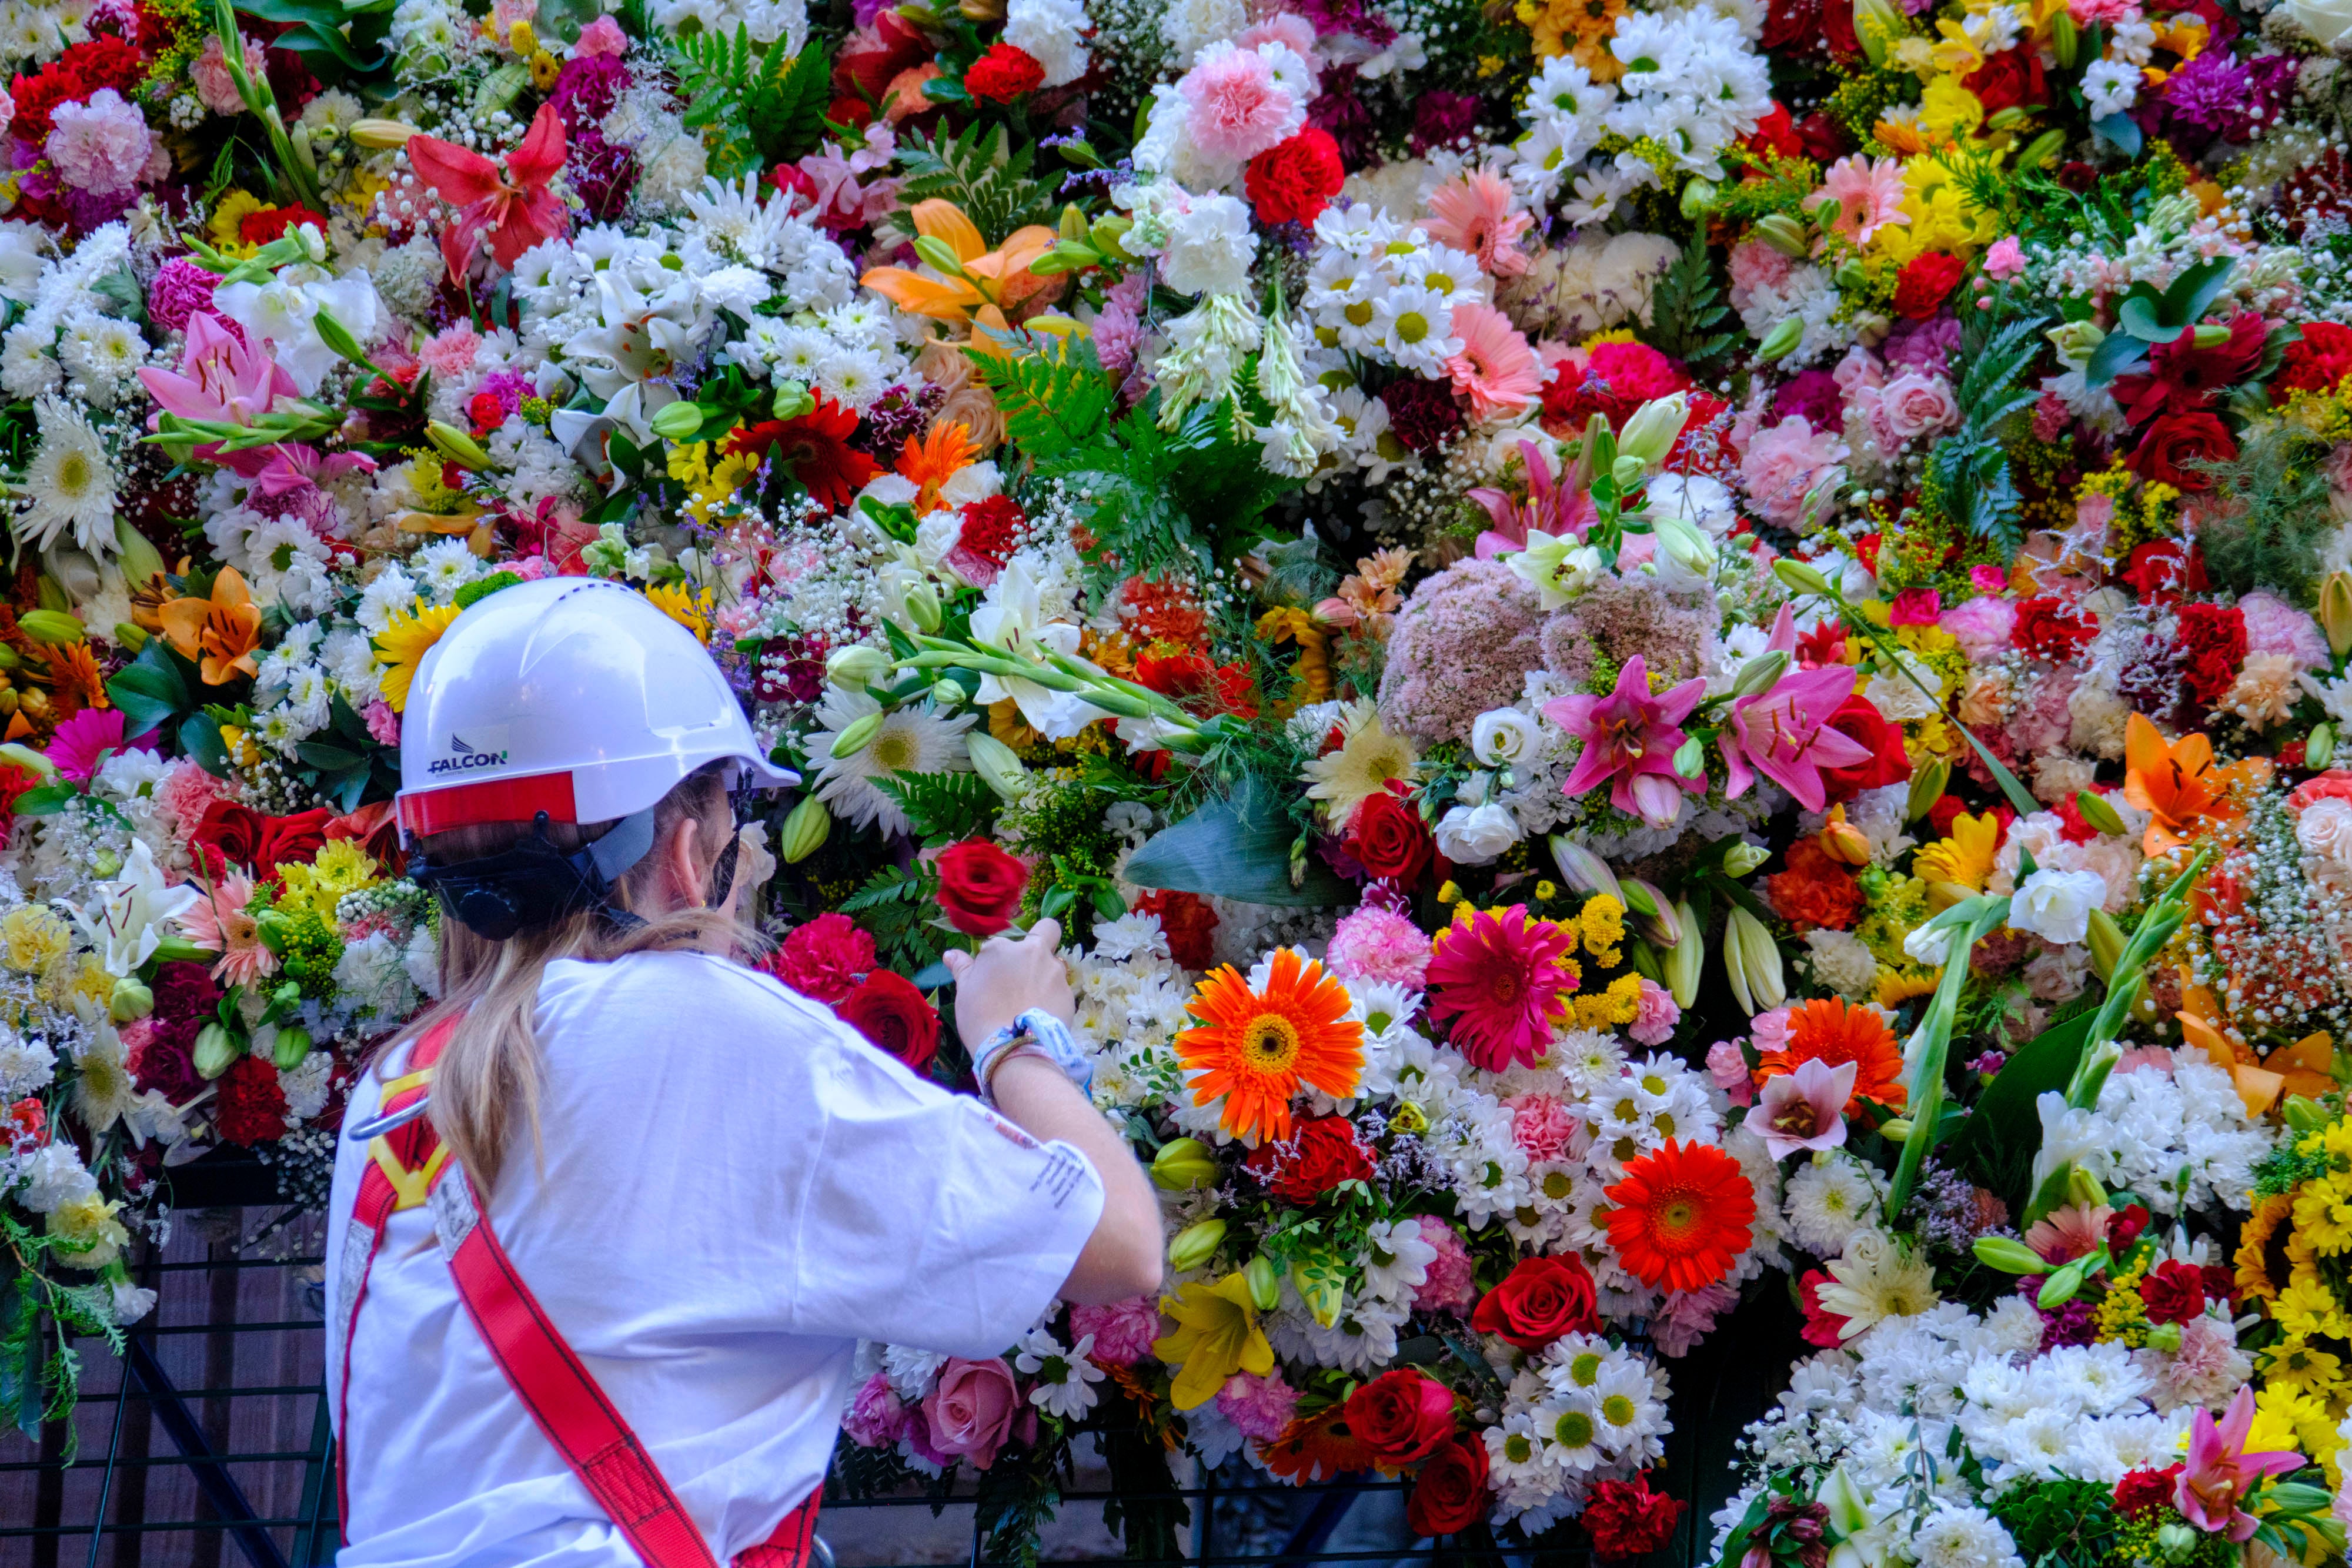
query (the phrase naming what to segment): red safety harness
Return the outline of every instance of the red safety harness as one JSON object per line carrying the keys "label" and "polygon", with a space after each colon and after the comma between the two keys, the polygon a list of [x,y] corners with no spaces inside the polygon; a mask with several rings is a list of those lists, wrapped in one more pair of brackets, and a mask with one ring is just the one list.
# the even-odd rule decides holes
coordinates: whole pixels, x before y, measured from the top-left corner
{"label": "red safety harness", "polygon": [[[442,1144],[427,1117],[420,1116],[373,1139],[345,1240],[341,1337],[344,1352],[337,1409],[346,1434],[352,1333],[374,1260],[392,1214],[426,1205],[460,1300],[513,1392],[563,1460],[650,1568],[718,1568],[707,1542],[630,1427],[546,1314],[494,1234],[470,1179]],[[802,1568],[810,1555],[822,1489],[789,1513],[768,1541],[735,1555],[734,1568]],[[386,1083],[383,1109],[387,1115],[414,1104],[427,1092],[434,1062],[457,1027],[454,1018],[440,1024],[415,1043],[406,1072]],[[337,1479],[341,1518],[350,1517],[341,1448]]]}

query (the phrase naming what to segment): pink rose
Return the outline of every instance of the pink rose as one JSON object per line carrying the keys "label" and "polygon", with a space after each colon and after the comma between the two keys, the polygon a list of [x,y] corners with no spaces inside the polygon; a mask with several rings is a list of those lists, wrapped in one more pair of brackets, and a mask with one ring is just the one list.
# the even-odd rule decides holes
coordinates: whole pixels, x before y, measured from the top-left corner
{"label": "pink rose", "polygon": [[905,1433],[910,1421],[905,1406],[892,1389],[885,1374],[876,1373],[858,1389],[842,1423],[844,1433],[862,1448],[874,1448],[895,1445]]}
{"label": "pink rose", "polygon": [[1832,376],[1841,389],[1850,395],[1859,387],[1877,388],[1885,384],[1885,378],[1881,361],[1867,347],[1857,344],[1851,347],[1832,371]]}
{"label": "pink rose", "polygon": [[931,1448],[945,1456],[968,1458],[976,1469],[987,1470],[1008,1437],[1022,1406],[1013,1373],[1002,1358],[974,1361],[950,1357],[940,1369],[936,1385],[921,1404]]}
{"label": "pink rose", "polygon": [[1843,444],[1829,433],[1815,434],[1810,423],[1800,415],[1790,415],[1776,425],[1759,431],[1750,442],[1741,465],[1741,475],[1753,507],[1767,520],[1787,528],[1802,518],[1806,498],[1818,487],[1836,478]]}
{"label": "pink rose", "polygon": [[1743,1051],[1736,1042],[1718,1041],[1708,1048],[1706,1061],[1711,1081],[1730,1098],[1734,1105],[1743,1106],[1751,1103],[1753,1093],[1750,1074]]}
{"label": "pink rose", "polygon": [[1950,386],[1942,376],[1908,369],[1886,382],[1873,413],[1873,426],[1883,446],[1890,448],[1957,425],[1959,413]]}

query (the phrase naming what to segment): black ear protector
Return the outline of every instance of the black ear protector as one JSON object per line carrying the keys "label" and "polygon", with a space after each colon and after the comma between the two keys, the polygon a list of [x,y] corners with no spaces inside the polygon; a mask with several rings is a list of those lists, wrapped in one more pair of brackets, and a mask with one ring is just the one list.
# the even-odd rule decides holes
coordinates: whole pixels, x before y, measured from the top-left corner
{"label": "black ear protector", "polygon": [[547,926],[583,908],[602,907],[616,919],[626,915],[608,904],[614,887],[653,846],[656,810],[651,807],[619,821],[611,831],[576,852],[566,854],[548,839],[549,813],[538,812],[529,834],[500,854],[442,865],[417,852],[410,861],[410,877],[437,896],[445,912],[487,940],[504,941],[524,931]]}
{"label": "black ear protector", "polygon": [[736,779],[729,792],[731,830],[729,841],[713,865],[708,907],[715,910],[724,907],[732,890],[740,862],[743,826],[752,820],[751,802],[755,792],[747,769],[738,769]]}

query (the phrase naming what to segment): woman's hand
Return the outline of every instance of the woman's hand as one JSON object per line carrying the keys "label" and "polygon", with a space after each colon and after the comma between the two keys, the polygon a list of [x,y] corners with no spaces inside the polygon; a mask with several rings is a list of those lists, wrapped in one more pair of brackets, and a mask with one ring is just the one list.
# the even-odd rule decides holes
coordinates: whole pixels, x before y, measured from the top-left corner
{"label": "woman's hand", "polygon": [[1068,1023],[1074,1016],[1075,1003],[1066,967],[1058,954],[1059,923],[1042,918],[1018,941],[1001,936],[989,939],[976,955],[950,949],[943,958],[957,985],[955,1009],[958,1030],[968,1051],[975,1051],[997,1031],[1028,1009],[1042,1009]]}

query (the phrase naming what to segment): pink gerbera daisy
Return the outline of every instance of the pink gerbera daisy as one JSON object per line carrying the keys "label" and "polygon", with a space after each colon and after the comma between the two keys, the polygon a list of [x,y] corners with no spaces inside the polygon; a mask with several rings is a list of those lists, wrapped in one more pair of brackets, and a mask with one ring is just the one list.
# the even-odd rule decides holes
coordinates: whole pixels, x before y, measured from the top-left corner
{"label": "pink gerbera daisy", "polygon": [[1538,1060],[1548,1047],[1554,1030],[1570,1015],[1566,997],[1577,988],[1577,976],[1563,963],[1576,945],[1576,936],[1554,922],[1530,918],[1524,904],[1480,913],[1438,935],[1427,973],[1430,1017],[1435,1020],[1454,1019],[1451,1032],[1454,1047],[1474,1065],[1490,1071]]}
{"label": "pink gerbera daisy", "polygon": [[1462,350],[1445,361],[1454,390],[1469,398],[1475,418],[1480,421],[1521,410],[1540,394],[1545,376],[1532,349],[1502,312],[1487,306],[1465,302],[1453,308],[1450,330],[1464,342]]}
{"label": "pink gerbera daisy", "polygon": [[1879,229],[1893,225],[1907,225],[1910,219],[1902,208],[1906,193],[1901,160],[1891,157],[1875,161],[1856,153],[1839,160],[1825,172],[1822,188],[1808,198],[1809,208],[1828,202],[1840,209],[1831,226],[1857,246],[1865,245]]}
{"label": "pink gerbera daisy", "polygon": [[259,941],[257,920],[247,912],[253,891],[251,881],[240,873],[228,872],[176,919],[191,943],[221,955],[212,970],[214,978],[225,984],[252,985],[277,971],[278,956]]}
{"label": "pink gerbera daisy", "polygon": [[1272,61],[1255,49],[1244,50],[1223,41],[1202,49],[1194,66],[1177,84],[1190,111],[1185,129],[1197,148],[1212,158],[1244,161],[1278,145],[1304,124],[1304,109],[1276,79]]}
{"label": "pink gerbera daisy", "polygon": [[1483,270],[1495,277],[1516,277],[1527,272],[1530,259],[1516,246],[1517,236],[1532,225],[1532,217],[1513,208],[1513,189],[1508,180],[1490,171],[1477,170],[1438,187],[1427,199],[1430,215],[1423,225],[1433,239],[1475,255]]}

